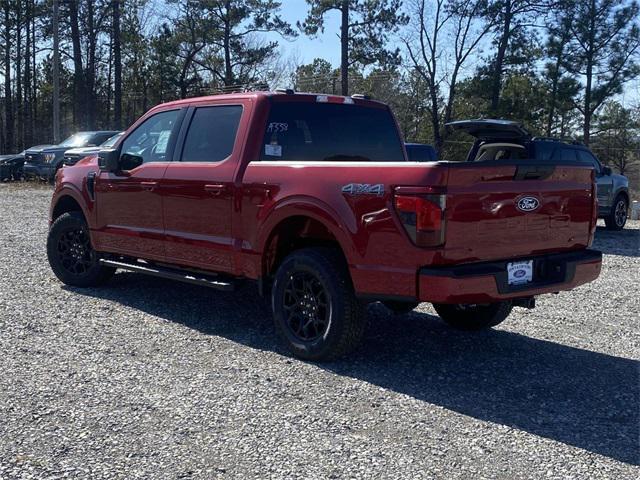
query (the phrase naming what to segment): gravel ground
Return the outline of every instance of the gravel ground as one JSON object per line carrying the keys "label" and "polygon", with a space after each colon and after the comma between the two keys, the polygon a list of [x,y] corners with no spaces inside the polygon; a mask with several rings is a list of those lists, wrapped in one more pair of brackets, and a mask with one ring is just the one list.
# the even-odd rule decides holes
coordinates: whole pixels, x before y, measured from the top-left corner
{"label": "gravel ground", "polygon": [[640,222],[631,222],[626,230],[617,234],[598,229],[595,245],[606,253],[602,275],[596,282],[573,291],[541,297],[535,310],[518,309],[497,329],[477,334],[458,333],[442,325],[427,303],[410,315],[394,318],[381,306],[370,307],[371,322],[363,349],[343,361],[318,366],[289,358],[275,342],[269,314],[251,286],[231,294],[120,272],[106,288],[79,290],[62,286],[51,274],[44,254],[49,188],[0,186],[0,478],[349,478],[534,479],[636,478],[640,475],[639,412]]}

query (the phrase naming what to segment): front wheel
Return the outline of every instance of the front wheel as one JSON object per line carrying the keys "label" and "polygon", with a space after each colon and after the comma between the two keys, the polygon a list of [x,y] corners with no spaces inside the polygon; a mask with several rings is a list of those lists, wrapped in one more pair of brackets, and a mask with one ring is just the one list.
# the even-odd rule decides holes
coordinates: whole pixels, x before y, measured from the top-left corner
{"label": "front wheel", "polygon": [[356,298],[347,267],[338,251],[328,248],[306,248],[294,252],[284,259],[277,271],[272,291],[272,306],[276,331],[294,355],[305,360],[320,361],[331,360],[347,354],[358,346],[364,333],[366,323],[365,308]]}
{"label": "front wheel", "polygon": [[487,304],[433,304],[436,311],[442,320],[449,325],[460,330],[479,330],[489,328],[498,325],[506,319],[512,310],[512,302],[507,301]]}
{"label": "front wheel", "polygon": [[97,254],[91,245],[88,227],[84,218],[80,212],[68,212],[57,218],[50,229],[47,240],[47,254],[50,265],[57,278],[67,285],[79,287],[90,287],[99,285],[107,281],[114,273],[115,269],[101,265]]}
{"label": "front wheel", "polygon": [[605,218],[605,222],[607,229],[612,230],[621,230],[625,226],[628,214],[628,204],[626,198],[622,195],[618,195],[615,200],[611,211],[609,215]]}

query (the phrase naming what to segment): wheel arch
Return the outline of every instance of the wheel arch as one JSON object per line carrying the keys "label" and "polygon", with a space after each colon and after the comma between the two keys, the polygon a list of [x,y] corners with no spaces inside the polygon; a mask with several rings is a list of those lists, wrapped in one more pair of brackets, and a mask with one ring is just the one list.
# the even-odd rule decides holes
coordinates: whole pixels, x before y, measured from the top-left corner
{"label": "wheel arch", "polygon": [[70,188],[64,188],[55,194],[52,200],[50,210],[50,222],[54,221],[63,214],[73,211],[78,211],[82,213],[86,221],[89,222],[89,216],[84,206],[84,203],[81,195]]}
{"label": "wheel arch", "polygon": [[353,254],[353,246],[347,227],[337,222],[338,215],[327,205],[319,205],[314,202],[297,202],[275,208],[263,225],[258,236],[259,253],[261,251],[261,278],[266,279],[270,278],[284,258],[292,251],[302,248],[317,246],[332,247],[338,250],[348,266]]}
{"label": "wheel arch", "polygon": [[630,198],[628,190],[625,188],[620,188],[616,193],[614,197],[614,201],[618,196],[623,196],[625,199],[628,207],[630,204]]}

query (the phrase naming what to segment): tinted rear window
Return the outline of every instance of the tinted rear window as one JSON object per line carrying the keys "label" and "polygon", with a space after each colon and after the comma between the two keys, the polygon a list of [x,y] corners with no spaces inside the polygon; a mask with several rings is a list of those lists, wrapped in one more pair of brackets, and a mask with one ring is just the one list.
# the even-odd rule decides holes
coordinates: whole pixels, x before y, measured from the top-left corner
{"label": "tinted rear window", "polygon": [[405,161],[403,151],[395,123],[388,109],[370,108],[354,105],[306,103],[288,103],[273,103],[266,126],[261,158],[262,160],[293,161]]}
{"label": "tinted rear window", "polygon": [[242,112],[242,106],[214,106],[196,108],[185,139],[181,160],[185,162],[216,162],[221,161],[230,156],[232,152]]}

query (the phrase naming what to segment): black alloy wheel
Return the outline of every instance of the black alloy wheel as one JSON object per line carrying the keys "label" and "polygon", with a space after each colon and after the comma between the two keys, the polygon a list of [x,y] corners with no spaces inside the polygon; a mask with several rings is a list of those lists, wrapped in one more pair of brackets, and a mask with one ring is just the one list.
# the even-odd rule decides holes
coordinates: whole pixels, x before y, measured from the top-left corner
{"label": "black alloy wheel", "polygon": [[279,336],[288,349],[296,356],[306,360],[319,361],[334,360],[354,350],[360,342],[365,331],[366,319],[364,305],[356,297],[344,256],[335,248],[313,247],[293,251],[282,262],[275,273],[273,286],[271,290],[274,325]]}
{"label": "black alloy wheel", "polygon": [[47,240],[47,254],[50,265],[55,275],[65,284],[80,287],[90,287],[100,285],[109,279],[116,270],[111,267],[107,267],[100,264],[98,253],[93,249],[87,224],[81,212],[74,211],[63,214],[55,220],[50,229]]}
{"label": "black alloy wheel", "polygon": [[294,336],[304,342],[312,342],[322,337],[327,331],[330,321],[330,294],[316,276],[308,272],[298,272],[290,276],[284,288],[283,313],[286,325]]}

